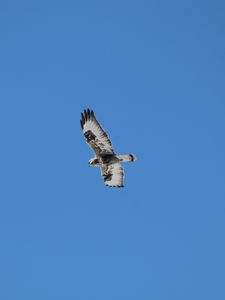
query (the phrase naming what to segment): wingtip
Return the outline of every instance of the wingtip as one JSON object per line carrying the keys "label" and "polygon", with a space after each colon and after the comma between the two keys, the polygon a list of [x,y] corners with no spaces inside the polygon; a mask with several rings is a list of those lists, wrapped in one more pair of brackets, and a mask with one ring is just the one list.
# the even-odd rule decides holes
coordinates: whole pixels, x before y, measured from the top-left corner
{"label": "wingtip", "polygon": [[81,114],[81,120],[80,121],[82,129],[83,129],[84,125],[86,120],[85,121],[85,116],[83,112]]}
{"label": "wingtip", "polygon": [[107,187],[114,188],[124,188],[124,185],[110,185],[106,184]]}
{"label": "wingtip", "polygon": [[85,108],[81,114],[82,119],[84,123],[88,120],[92,118],[90,117],[94,117],[94,113],[93,110],[89,109],[91,108],[86,108],[86,110]]}
{"label": "wingtip", "polygon": [[84,110],[84,113],[85,121],[87,121],[87,110]]}
{"label": "wingtip", "polygon": [[129,154],[131,162],[132,161],[133,162],[137,160],[137,157],[133,154]]}
{"label": "wingtip", "polygon": [[90,119],[90,109],[88,107],[87,112],[87,119]]}
{"label": "wingtip", "polygon": [[80,122],[82,130],[84,129],[85,124],[88,120],[95,119],[94,111],[89,108],[87,108],[82,111],[84,112],[81,112],[81,117]]}

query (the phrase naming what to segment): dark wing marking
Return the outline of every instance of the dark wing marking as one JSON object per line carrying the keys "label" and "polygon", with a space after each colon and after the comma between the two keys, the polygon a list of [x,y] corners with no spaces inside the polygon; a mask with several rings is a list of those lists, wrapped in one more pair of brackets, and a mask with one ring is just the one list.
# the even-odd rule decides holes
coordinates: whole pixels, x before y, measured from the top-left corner
{"label": "dark wing marking", "polygon": [[106,186],[113,187],[124,187],[124,170],[120,163],[114,163],[116,164],[104,165],[101,168],[101,174],[106,185]]}
{"label": "dark wing marking", "polygon": [[103,153],[114,154],[114,152],[112,144],[108,136],[96,119],[96,118],[93,111],[88,109],[81,113],[81,119],[80,121],[82,130],[87,142],[92,149],[96,154],[97,155],[99,155]]}

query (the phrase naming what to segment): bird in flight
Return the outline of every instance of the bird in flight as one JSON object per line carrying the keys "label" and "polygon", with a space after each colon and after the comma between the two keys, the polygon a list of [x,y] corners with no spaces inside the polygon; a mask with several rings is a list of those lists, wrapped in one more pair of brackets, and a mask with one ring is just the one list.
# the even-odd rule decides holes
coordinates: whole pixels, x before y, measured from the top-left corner
{"label": "bird in flight", "polygon": [[89,166],[98,167],[101,169],[101,174],[103,178],[105,185],[111,187],[124,187],[124,169],[121,164],[123,162],[132,162],[136,160],[136,156],[134,154],[122,155],[116,155],[113,148],[112,144],[108,136],[97,120],[94,114],[93,110],[87,109],[81,113],[81,119],[80,121],[82,130],[88,144],[95,154],[95,157],[88,161]]}

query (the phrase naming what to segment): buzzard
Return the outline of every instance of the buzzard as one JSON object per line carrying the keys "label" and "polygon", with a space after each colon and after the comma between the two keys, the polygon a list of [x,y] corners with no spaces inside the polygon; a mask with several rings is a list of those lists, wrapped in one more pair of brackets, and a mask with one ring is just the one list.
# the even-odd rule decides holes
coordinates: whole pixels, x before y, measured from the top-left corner
{"label": "buzzard", "polygon": [[112,144],[108,136],[97,120],[94,114],[93,110],[88,109],[81,113],[81,119],[80,121],[82,130],[88,144],[95,153],[95,157],[88,161],[89,166],[100,167],[102,176],[106,186],[113,187],[124,187],[124,170],[120,162],[131,162],[136,160],[135,154],[123,155],[116,155],[113,148]]}

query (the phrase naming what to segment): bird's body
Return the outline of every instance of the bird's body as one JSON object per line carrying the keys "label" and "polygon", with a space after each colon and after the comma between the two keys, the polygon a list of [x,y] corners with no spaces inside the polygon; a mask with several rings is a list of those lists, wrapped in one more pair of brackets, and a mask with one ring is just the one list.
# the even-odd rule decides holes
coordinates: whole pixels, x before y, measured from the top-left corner
{"label": "bird's body", "polygon": [[106,185],[110,187],[124,187],[124,170],[120,163],[123,162],[135,161],[136,159],[135,155],[131,154],[127,155],[116,155],[113,148],[112,144],[108,136],[98,122],[92,110],[86,109],[81,115],[81,126],[84,135],[88,144],[95,153],[95,157],[89,160],[89,166],[101,167],[101,174]]}

